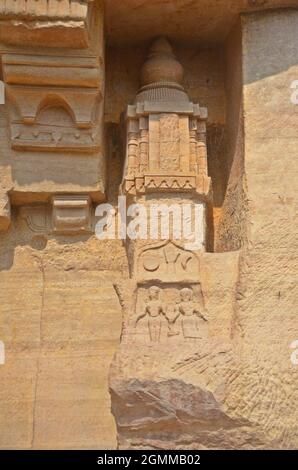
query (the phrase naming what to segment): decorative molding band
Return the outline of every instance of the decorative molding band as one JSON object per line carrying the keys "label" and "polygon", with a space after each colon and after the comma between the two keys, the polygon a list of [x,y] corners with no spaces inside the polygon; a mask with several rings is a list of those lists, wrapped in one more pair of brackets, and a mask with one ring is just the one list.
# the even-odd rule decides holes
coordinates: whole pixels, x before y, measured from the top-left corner
{"label": "decorative molding band", "polygon": [[13,18],[26,18],[35,19],[39,18],[56,19],[65,19],[78,21],[86,19],[88,11],[88,4],[93,2],[93,0],[40,0],[36,1],[28,0],[0,0],[0,16],[12,19]]}
{"label": "decorative molding band", "polygon": [[64,48],[73,48],[75,49],[86,48],[90,45],[89,38],[89,28],[91,21],[91,6],[92,0],[40,0],[36,1],[30,0],[0,0],[0,41],[8,45],[27,46],[38,46]]}

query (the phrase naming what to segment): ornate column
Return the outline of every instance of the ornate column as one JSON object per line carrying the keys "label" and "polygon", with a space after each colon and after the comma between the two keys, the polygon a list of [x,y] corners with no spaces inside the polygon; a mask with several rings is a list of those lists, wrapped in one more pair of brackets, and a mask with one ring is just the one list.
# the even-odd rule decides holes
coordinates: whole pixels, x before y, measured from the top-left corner
{"label": "ornate column", "polygon": [[163,191],[175,193],[179,191],[186,194],[193,194],[203,201],[211,200],[210,183],[207,168],[206,131],[207,109],[191,102],[182,87],[183,69],[174,56],[170,45],[165,39],[159,39],[153,45],[150,51],[150,55],[142,70],[142,86],[135,100],[135,104],[128,107],[126,116],[127,122],[127,157],[123,185],[123,191],[128,194],[141,195]]}
{"label": "ornate column", "polygon": [[[177,446],[180,430],[187,442],[194,434],[204,432],[197,423],[210,421],[211,429],[218,420],[226,424],[231,418],[223,411],[220,393],[225,382],[225,373],[213,375],[212,381],[213,396],[207,387],[208,378],[199,370],[206,367],[204,357],[209,357],[209,363],[214,370],[232,356],[229,343],[224,344],[229,338],[237,273],[237,252],[223,257],[206,252],[206,241],[208,236],[206,212],[212,209],[211,179],[208,175],[206,136],[207,109],[191,102],[183,87],[183,68],[176,58],[168,41],[162,38],[154,42],[142,70],[141,79],[142,85],[133,105],[129,105],[126,114],[126,162],[120,192],[127,197],[128,207],[133,203],[140,223],[146,219],[147,224],[143,231],[127,241],[127,250],[130,267],[130,279],[115,285],[123,311],[123,328],[120,347],[111,369],[110,380],[112,408],[118,428],[118,437],[120,448]],[[183,231],[179,231],[179,221],[192,225],[196,240],[191,242]],[[164,216],[163,209],[167,211],[168,234],[163,235],[159,224]],[[188,436],[188,426],[198,428]],[[221,303],[226,306],[221,312]],[[225,356],[220,356],[220,351],[224,351]]]}

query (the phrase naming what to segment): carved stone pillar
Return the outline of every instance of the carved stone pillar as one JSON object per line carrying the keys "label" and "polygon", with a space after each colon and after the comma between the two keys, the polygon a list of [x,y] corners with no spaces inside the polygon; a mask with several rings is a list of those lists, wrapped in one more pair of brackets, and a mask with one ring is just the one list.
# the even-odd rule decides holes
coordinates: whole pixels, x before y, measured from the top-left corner
{"label": "carved stone pillar", "polygon": [[135,100],[135,104],[128,106],[126,117],[127,121],[127,157],[123,185],[123,192],[130,194],[138,195],[153,193],[162,191],[174,193],[178,191],[183,193],[196,195],[203,200],[211,199],[210,186],[210,178],[207,171],[206,131],[207,109],[196,104],[191,103],[181,84],[183,76],[183,70],[181,66],[176,60],[168,43],[161,38],[152,45],[150,56],[142,71],[142,87]]}
{"label": "carved stone pillar", "polygon": [[[156,212],[152,219],[152,207],[166,206],[173,215],[168,221],[169,234],[164,236],[159,231],[145,239],[144,234],[126,242],[130,266],[130,280],[115,285],[123,311],[123,329],[120,346],[111,369],[110,383],[113,411],[118,428],[119,447],[164,447],[180,441],[179,432],[187,439],[189,431],[199,434],[203,432],[198,423],[203,422],[211,428],[218,422],[229,423],[231,418],[222,407],[223,393],[226,381],[224,369],[226,360],[233,362],[229,338],[237,273],[237,252],[224,257],[206,252],[206,240],[208,236],[206,212],[212,205],[211,179],[208,175],[206,137],[207,110],[191,102],[182,86],[183,68],[176,59],[168,41],[162,38],[154,42],[142,71],[142,87],[133,105],[128,106],[126,118],[127,139],[124,175],[120,190],[127,198],[128,206],[133,202],[150,226],[158,225],[163,216]],[[184,232],[178,236],[177,219],[197,224],[195,228],[196,242],[191,244]],[[214,373],[222,367],[220,374],[212,373],[210,393],[207,374],[201,372],[205,365],[204,357],[208,357]],[[164,441],[163,428],[168,435]],[[224,304],[224,311],[219,307]]]}

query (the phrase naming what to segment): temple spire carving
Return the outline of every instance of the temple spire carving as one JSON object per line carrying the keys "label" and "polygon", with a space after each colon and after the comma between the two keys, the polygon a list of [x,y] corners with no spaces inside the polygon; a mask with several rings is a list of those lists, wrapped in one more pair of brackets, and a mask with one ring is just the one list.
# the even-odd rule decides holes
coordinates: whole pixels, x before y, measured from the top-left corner
{"label": "temple spire carving", "polygon": [[172,47],[166,38],[158,38],[153,43],[149,51],[149,55],[142,68],[141,75],[141,87],[135,99],[134,104],[128,106],[126,117],[127,123],[126,164],[122,188],[123,192],[133,194],[143,194],[153,192],[167,191],[193,192],[200,195],[203,200],[210,199],[211,180],[208,176],[207,167],[206,127],[207,109],[191,102],[183,87],[183,67],[175,57]]}

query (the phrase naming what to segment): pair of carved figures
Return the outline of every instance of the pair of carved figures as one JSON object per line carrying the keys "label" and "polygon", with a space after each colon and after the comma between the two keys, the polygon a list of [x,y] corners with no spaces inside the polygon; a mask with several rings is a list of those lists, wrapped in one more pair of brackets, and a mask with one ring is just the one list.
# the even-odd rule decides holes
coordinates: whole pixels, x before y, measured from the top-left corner
{"label": "pair of carved figures", "polygon": [[136,327],[141,319],[148,319],[148,327],[150,339],[153,342],[159,342],[161,334],[162,320],[163,316],[166,320],[168,325],[168,336],[171,336],[179,334],[174,328],[178,319],[181,319],[182,332],[185,339],[190,338],[200,338],[199,320],[206,322],[208,321],[203,314],[203,307],[193,300],[193,292],[191,288],[184,288],[180,290],[180,299],[174,307],[163,302],[160,297],[161,295],[161,289],[156,286],[151,286],[149,289],[149,297],[142,313],[136,318]]}

